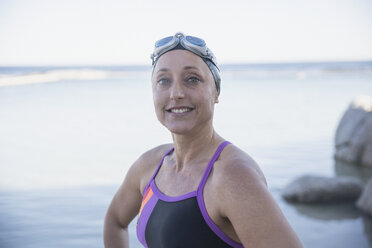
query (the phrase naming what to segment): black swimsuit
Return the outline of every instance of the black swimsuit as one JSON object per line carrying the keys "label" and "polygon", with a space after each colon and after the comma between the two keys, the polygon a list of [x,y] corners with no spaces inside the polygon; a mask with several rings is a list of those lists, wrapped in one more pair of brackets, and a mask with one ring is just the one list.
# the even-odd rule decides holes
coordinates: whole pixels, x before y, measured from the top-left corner
{"label": "black swimsuit", "polygon": [[209,216],[206,209],[203,197],[203,189],[214,163],[224,148],[230,142],[224,141],[218,148],[208,164],[197,190],[180,196],[172,197],[163,194],[158,190],[154,179],[160,168],[165,157],[173,151],[173,148],[166,153],[161,160],[156,171],[147,185],[144,191],[142,203],[138,217],[137,228],[137,236],[139,240],[145,247],[156,248],[204,248],[208,247],[219,248],[231,247],[238,248],[243,248],[242,244],[235,242],[224,233],[220,229]]}

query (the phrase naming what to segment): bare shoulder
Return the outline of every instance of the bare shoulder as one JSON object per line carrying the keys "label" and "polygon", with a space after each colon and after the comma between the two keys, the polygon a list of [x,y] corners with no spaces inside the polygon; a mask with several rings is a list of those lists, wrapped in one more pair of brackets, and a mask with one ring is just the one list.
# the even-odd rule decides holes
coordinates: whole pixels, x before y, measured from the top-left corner
{"label": "bare shoulder", "polygon": [[163,156],[173,147],[173,144],[164,144],[159,146],[158,146],[151,149],[143,153],[135,162],[130,169],[134,173],[135,173],[138,178],[140,184],[139,185],[141,191],[142,193],[144,189],[148,182],[151,178]]}
{"label": "bare shoulder", "polygon": [[163,144],[153,148],[143,153],[137,160],[134,165],[142,168],[145,169],[149,166],[151,166],[156,160],[160,161],[161,159],[167,151],[168,152],[173,146],[174,145],[170,143],[168,144]]}
{"label": "bare shoulder", "polygon": [[106,214],[107,223],[116,223],[122,227],[126,227],[135,216],[137,214],[140,207],[143,191],[147,183],[150,179],[163,155],[171,148],[172,144],[166,144],[154,148],[144,153],[135,161],[126,174],[125,178],[115,195]]}
{"label": "bare shoulder", "polygon": [[224,188],[228,190],[232,187],[236,190],[239,190],[236,187],[244,186],[245,190],[253,189],[256,187],[266,187],[267,185],[266,179],[258,164],[256,162],[251,156],[236,146],[230,144],[224,149],[219,158],[216,162],[213,170],[215,183]]}
{"label": "bare shoulder", "polygon": [[251,213],[261,209],[265,201],[259,200],[265,198],[272,198],[267,187],[267,183],[264,175],[256,161],[248,154],[236,146],[231,144],[225,147],[217,161],[215,162],[211,176],[209,189],[213,196],[217,201],[217,209],[222,217],[227,217],[233,208],[240,212],[243,209],[239,209],[244,207],[246,211],[252,210]]}
{"label": "bare shoulder", "polygon": [[258,165],[249,155],[234,145],[229,145],[224,149],[219,158],[214,165],[212,176],[211,191],[216,201],[216,207],[221,217],[228,219],[232,225],[236,233],[244,247],[302,247],[301,243],[278,206],[268,189],[265,177]]}

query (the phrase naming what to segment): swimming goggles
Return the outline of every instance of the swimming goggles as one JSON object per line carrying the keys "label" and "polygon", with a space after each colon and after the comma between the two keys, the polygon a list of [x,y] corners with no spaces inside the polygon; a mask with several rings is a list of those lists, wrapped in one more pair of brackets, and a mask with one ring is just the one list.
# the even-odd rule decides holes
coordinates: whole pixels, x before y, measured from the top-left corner
{"label": "swimming goggles", "polygon": [[151,55],[152,62],[152,66],[155,65],[160,56],[176,47],[179,44],[184,48],[203,58],[210,60],[217,68],[217,62],[216,58],[210,49],[206,46],[206,42],[202,39],[197,37],[191,36],[186,36],[182,33],[178,32],[173,36],[166,37],[156,42],[154,51]]}
{"label": "swimming goggles", "polygon": [[161,39],[155,43],[155,47],[154,51],[151,55],[153,70],[156,63],[160,56],[169,51],[177,49],[185,49],[197,55],[202,58],[209,68],[213,76],[218,94],[220,94],[220,86],[221,82],[220,71],[218,67],[216,58],[210,49],[206,45],[205,41],[200,38],[192,36],[186,36],[182,33],[177,33],[173,36],[171,36]]}

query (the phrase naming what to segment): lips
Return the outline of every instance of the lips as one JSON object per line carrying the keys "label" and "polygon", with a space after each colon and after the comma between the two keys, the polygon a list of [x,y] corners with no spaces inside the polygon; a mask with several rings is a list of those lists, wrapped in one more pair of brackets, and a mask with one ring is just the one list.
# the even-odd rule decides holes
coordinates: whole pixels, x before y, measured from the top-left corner
{"label": "lips", "polygon": [[168,112],[172,113],[181,114],[189,112],[191,112],[194,108],[182,106],[180,107],[173,107],[166,110]]}

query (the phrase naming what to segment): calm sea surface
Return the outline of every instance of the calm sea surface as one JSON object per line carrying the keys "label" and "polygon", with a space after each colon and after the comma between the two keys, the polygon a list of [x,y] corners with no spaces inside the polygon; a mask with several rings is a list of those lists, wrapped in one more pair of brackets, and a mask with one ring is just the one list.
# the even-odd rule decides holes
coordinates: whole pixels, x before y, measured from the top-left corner
{"label": "calm sea surface", "polygon": [[[89,68],[0,68],[0,85],[8,80],[18,85],[0,86],[0,247],[103,247],[102,236],[104,214],[113,195],[122,181],[130,165],[146,150],[163,143],[171,142],[171,137],[167,130],[158,123],[153,109],[150,82],[150,71],[145,68]],[[218,133],[247,152],[258,162],[266,176],[271,191],[293,227],[306,247],[372,247],[372,219],[358,212],[352,204],[325,205],[313,206],[287,204],[280,196],[280,190],[295,177],[305,174],[313,174],[329,176],[348,175],[358,176],[365,180],[371,175],[369,171],[359,171],[348,165],[336,164],[333,159],[333,139],[338,122],[353,98],[359,95],[372,95],[372,63],[343,65],[294,65],[287,67],[271,65],[261,66],[225,66],[220,100],[215,109],[214,125]],[[131,247],[140,247],[135,234],[134,224],[130,225]]]}

